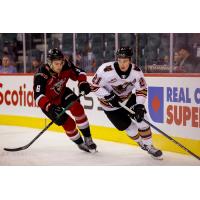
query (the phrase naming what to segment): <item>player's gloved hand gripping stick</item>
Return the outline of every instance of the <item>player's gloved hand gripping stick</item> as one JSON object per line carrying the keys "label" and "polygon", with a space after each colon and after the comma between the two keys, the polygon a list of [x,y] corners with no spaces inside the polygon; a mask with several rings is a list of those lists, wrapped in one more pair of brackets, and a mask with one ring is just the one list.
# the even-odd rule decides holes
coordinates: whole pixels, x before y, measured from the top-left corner
{"label": "player's gloved hand gripping stick", "polygon": [[4,148],[5,151],[13,151],[11,152],[24,150],[26,149],[38,139],[50,126],[64,114],[67,109],[73,105],[73,103],[79,99],[81,99],[79,98],[85,94],[84,92],[81,92],[79,96],[78,96],[76,100],[67,105],[63,110],[57,117],[57,118],[49,123],[36,137],[26,145],[21,147],[15,148]]}
{"label": "player's gloved hand gripping stick", "polygon": [[[177,145],[190,154],[194,157],[198,159],[199,161],[200,159],[200,157],[194,153],[192,152],[184,146],[165,133],[161,130],[152,124],[148,121],[143,118],[142,121],[143,121],[151,127],[153,128],[161,134],[163,135]],[[129,112],[129,113],[133,115],[135,114],[134,111],[129,108],[123,104],[124,103],[119,102],[119,105]]]}

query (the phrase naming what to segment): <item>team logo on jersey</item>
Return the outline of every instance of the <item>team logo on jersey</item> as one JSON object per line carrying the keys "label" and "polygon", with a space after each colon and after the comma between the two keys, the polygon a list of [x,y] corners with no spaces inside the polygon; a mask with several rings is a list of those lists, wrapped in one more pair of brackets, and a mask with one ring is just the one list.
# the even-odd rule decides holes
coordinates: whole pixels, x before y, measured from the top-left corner
{"label": "team logo on jersey", "polygon": [[155,122],[159,123],[163,123],[164,121],[164,91],[163,87],[148,87],[148,104],[149,112],[151,119]]}
{"label": "team logo on jersey", "polygon": [[59,82],[55,83],[51,89],[53,89],[58,95],[60,93],[62,88],[63,88],[66,78],[65,79],[61,79]]}
{"label": "team logo on jersey", "polygon": [[115,86],[113,85],[111,85],[114,91],[115,91],[119,94],[121,94],[125,92],[130,85],[132,88],[133,84],[130,82],[125,82],[124,84]]}

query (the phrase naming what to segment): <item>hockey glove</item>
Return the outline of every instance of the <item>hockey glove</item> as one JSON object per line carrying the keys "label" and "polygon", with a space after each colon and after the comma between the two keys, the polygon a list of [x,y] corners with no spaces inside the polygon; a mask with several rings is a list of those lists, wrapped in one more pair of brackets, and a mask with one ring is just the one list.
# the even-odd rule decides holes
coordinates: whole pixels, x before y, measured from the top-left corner
{"label": "hockey glove", "polygon": [[111,92],[110,95],[104,97],[109,104],[113,107],[121,107],[119,104],[119,102],[122,100],[118,97],[120,96],[118,96],[113,92]]}
{"label": "hockey glove", "polygon": [[132,116],[137,122],[141,122],[144,118],[144,114],[147,113],[144,105],[142,104],[137,104],[133,107],[133,111],[136,113]]}
{"label": "hockey glove", "polygon": [[86,96],[88,94],[91,92],[90,84],[87,82],[81,82],[79,85],[79,90],[80,94],[82,92],[84,92]]}
{"label": "hockey glove", "polygon": [[68,116],[66,113],[63,113],[58,119],[58,117],[61,113],[63,110],[61,107],[53,104],[49,107],[48,111],[53,121],[54,120],[55,120],[54,124],[55,123],[58,125],[63,125],[65,122]]}

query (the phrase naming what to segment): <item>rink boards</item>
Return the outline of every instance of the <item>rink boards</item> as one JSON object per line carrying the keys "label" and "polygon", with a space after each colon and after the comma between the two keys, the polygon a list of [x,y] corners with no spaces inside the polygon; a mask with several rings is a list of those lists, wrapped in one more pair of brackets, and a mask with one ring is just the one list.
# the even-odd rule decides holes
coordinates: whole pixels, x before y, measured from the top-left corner
{"label": "rink boards", "polygon": [[[198,74],[184,75],[182,74],[170,76],[166,74],[147,74],[146,78],[148,86],[148,98],[146,104],[149,111],[149,118],[150,122],[183,144],[191,150],[200,155],[200,85],[200,75]],[[33,99],[33,94],[32,90],[33,84],[33,75],[0,75],[0,124],[9,125],[14,125],[40,128],[44,128],[49,121],[45,117],[38,107],[37,108]],[[90,122],[93,136],[96,138],[123,143],[133,144],[133,142],[128,138],[124,132],[117,131],[108,120],[104,114],[94,94],[91,93],[85,97],[82,97],[81,101],[84,106]],[[153,130],[153,138],[156,146],[164,150],[185,153],[182,150],[167,139]],[[78,93],[76,82],[70,81],[67,85],[77,93]],[[57,131],[63,132],[62,128],[54,125],[49,129]],[[91,81],[92,77],[90,75],[87,80]]]}

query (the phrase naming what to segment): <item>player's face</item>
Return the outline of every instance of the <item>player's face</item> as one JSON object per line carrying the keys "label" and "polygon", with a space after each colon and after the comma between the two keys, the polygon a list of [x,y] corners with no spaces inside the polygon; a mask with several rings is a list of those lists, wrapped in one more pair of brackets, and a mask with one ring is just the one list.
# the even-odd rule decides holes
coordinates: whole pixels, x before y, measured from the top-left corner
{"label": "player's face", "polygon": [[129,58],[118,58],[118,61],[119,67],[121,71],[126,72],[128,69],[131,62]]}
{"label": "player's face", "polygon": [[51,66],[52,70],[57,73],[60,73],[63,67],[64,61],[62,60],[53,60]]}

